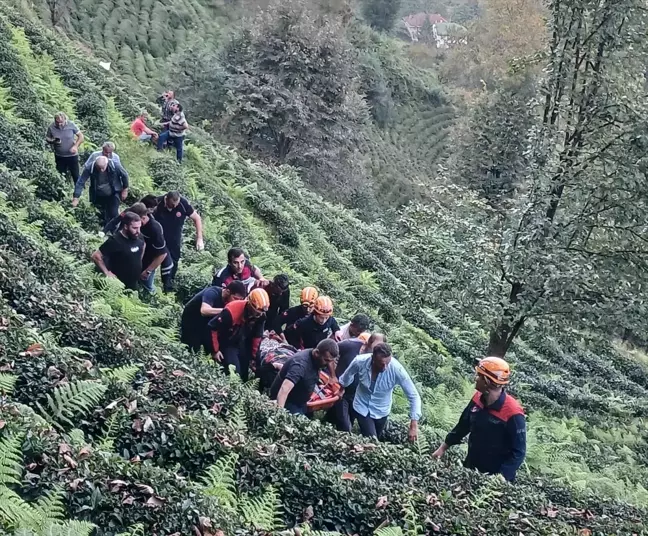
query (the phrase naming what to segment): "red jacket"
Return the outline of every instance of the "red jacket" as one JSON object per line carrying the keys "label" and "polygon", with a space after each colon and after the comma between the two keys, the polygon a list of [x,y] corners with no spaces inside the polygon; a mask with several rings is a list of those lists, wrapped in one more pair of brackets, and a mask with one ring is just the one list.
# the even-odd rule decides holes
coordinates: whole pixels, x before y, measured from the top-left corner
{"label": "red jacket", "polygon": [[265,315],[258,318],[253,318],[248,315],[246,307],[248,301],[244,300],[236,300],[227,304],[221,313],[212,319],[208,324],[211,331],[214,352],[219,352],[221,347],[228,347],[237,346],[244,340],[251,343],[251,357],[254,359],[258,351],[263,336],[265,321]]}

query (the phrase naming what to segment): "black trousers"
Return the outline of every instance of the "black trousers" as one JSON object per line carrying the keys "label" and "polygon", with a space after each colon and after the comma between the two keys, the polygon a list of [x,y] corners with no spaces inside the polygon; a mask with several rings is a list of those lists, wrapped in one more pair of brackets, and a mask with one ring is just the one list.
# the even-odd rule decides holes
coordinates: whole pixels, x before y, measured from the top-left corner
{"label": "black trousers", "polygon": [[249,378],[249,352],[245,350],[242,346],[234,346],[232,347],[221,348],[220,350],[223,355],[223,361],[222,363],[225,369],[226,374],[228,374],[230,365],[233,365],[236,373],[240,376],[243,382],[247,382]]}
{"label": "black trousers", "polygon": [[103,227],[105,225],[119,214],[120,199],[119,194],[114,194],[109,196],[100,196],[96,197],[93,204],[99,211]]}
{"label": "black trousers", "polygon": [[169,253],[170,260],[173,262],[173,266],[170,271],[170,276],[172,281],[174,280],[177,272],[181,255],[181,243],[174,243],[167,241],[167,249]]}
{"label": "black trousers", "polygon": [[362,416],[356,412],[356,416],[360,429],[361,434],[365,437],[373,437],[380,438],[387,422],[387,416],[379,419],[374,419],[368,416]]}
{"label": "black trousers", "polygon": [[351,431],[353,423],[357,416],[355,411],[353,408],[353,399],[341,398],[327,413],[325,419],[328,422],[334,425],[338,431],[349,432]]}
{"label": "black trousers", "polygon": [[79,163],[79,159],[78,155],[70,156],[61,156],[55,155],[55,161],[57,172],[58,172],[64,175],[69,174],[74,185],[78,181],[80,174]]}
{"label": "black trousers", "polygon": [[171,255],[167,247],[167,255],[162,262],[160,267],[164,291],[168,291],[172,290],[172,277],[175,264]]}

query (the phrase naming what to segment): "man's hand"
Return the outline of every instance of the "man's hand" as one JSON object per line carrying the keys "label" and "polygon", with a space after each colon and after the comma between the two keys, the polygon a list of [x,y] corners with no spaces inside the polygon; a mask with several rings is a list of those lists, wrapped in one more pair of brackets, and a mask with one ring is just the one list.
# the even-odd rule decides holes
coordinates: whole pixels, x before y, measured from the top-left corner
{"label": "man's hand", "polygon": [[77,207],[79,202],[79,198],[73,198],[72,202],[72,206],[75,207]]}
{"label": "man's hand", "polygon": [[335,341],[339,342],[342,341],[342,333],[341,331],[337,331],[334,335],[334,337]]}
{"label": "man's hand", "polygon": [[418,425],[417,421],[412,420],[409,427],[408,436],[409,441],[415,442],[417,440],[418,436]]}
{"label": "man's hand", "polygon": [[204,242],[202,238],[198,238],[196,241],[196,249],[199,251],[203,251],[204,249]]}
{"label": "man's hand", "polygon": [[218,351],[213,354],[213,359],[219,363],[221,363],[222,362],[224,357],[222,353],[223,352]]}
{"label": "man's hand", "polygon": [[449,447],[445,444],[447,443],[442,443],[440,447],[432,454],[432,457],[436,459],[440,459],[445,453]]}
{"label": "man's hand", "polygon": [[105,275],[105,276],[109,278],[113,278],[116,277],[115,274],[110,271],[107,271]]}
{"label": "man's hand", "polygon": [[78,147],[74,146],[72,146],[70,150],[70,152],[74,155],[78,154]]}
{"label": "man's hand", "polygon": [[149,277],[151,272],[148,270],[146,270],[142,272],[140,278],[142,280],[147,280]]}
{"label": "man's hand", "polygon": [[128,195],[128,188],[124,188],[121,192],[120,197],[122,201],[125,201]]}

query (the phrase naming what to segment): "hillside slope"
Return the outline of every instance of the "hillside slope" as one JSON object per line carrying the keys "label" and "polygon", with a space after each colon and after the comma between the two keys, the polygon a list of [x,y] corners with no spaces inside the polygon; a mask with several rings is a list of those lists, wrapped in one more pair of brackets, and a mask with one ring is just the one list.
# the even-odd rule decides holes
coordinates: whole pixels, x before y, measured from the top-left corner
{"label": "hillside slope", "polygon": [[[512,389],[529,411],[529,455],[515,487],[460,468],[460,449],[443,462],[431,462],[430,453],[470,398],[471,362],[484,348],[485,332],[452,308],[418,292],[420,280],[435,278],[425,267],[411,267],[388,230],[358,221],[351,212],[327,203],[304,187],[295,171],[261,166],[197,133],[187,149],[187,161],[181,168],[170,155],[159,154],[130,140],[127,126],[142,101],[118,79],[102,71],[92,59],[73,50],[71,45],[3,4],[0,20],[0,90],[4,128],[0,132],[0,291],[0,392],[10,394],[0,405],[0,440],[19,438],[23,470],[12,480],[0,480],[0,522],[5,529],[36,522],[38,517],[13,497],[24,513],[7,507],[8,486],[29,501],[58,486],[62,494],[65,517],[92,521],[100,534],[152,534],[214,534],[219,527],[227,534],[274,530],[307,521],[315,528],[370,535],[382,523],[401,526],[411,535],[426,531],[442,534],[623,534],[640,533],[648,517],[645,417],[648,413],[648,368],[608,342],[580,336],[569,344],[544,335],[517,345],[511,357],[516,373]],[[203,215],[207,252],[191,252],[188,236],[176,297],[181,301],[206,284],[231,244],[243,245],[266,274],[287,271],[296,286],[314,284],[334,298],[340,319],[365,310],[389,335],[401,359],[412,372],[425,400],[420,442],[406,444],[406,401],[399,394],[386,443],[374,445],[354,435],[338,434],[322,424],[288,416],[251,389],[224,378],[210,362],[188,355],[175,340],[180,304],[161,295],[146,303],[93,273],[88,256],[101,241],[95,215],[87,203],[72,211],[69,186],[55,172],[51,155],[44,151],[42,137],[53,111],[65,108],[95,144],[113,138],[133,181],[130,201],[145,193],[181,189]],[[208,483],[200,479],[210,467]]]}

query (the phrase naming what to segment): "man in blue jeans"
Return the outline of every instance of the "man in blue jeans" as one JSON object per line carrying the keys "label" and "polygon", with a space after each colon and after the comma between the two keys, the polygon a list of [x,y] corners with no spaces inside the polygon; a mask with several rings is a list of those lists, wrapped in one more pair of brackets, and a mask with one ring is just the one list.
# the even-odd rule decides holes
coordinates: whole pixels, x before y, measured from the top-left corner
{"label": "man in blue jeans", "polygon": [[177,157],[178,162],[182,162],[183,154],[183,144],[186,130],[188,129],[188,124],[184,115],[182,105],[175,101],[169,106],[173,114],[169,122],[161,123],[162,126],[168,128],[159,135],[157,146],[158,151],[161,151],[167,143],[174,145],[176,149]]}
{"label": "man in blue jeans", "polygon": [[285,408],[289,413],[307,415],[307,404],[319,380],[319,371],[328,367],[338,356],[338,345],[333,339],[323,339],[315,349],[308,349],[297,353],[287,360],[276,377],[272,385],[270,395],[271,399],[276,400],[279,407]]}
{"label": "man in blue jeans", "polygon": [[393,391],[398,384],[402,388],[410,404],[410,424],[408,436],[411,441],[416,441],[418,434],[418,422],[421,416],[421,398],[409,375],[401,363],[393,358],[391,348],[386,342],[375,345],[371,354],[364,354],[356,357],[339,379],[339,383],[344,387],[350,386],[357,377],[358,382],[353,404],[361,433],[365,437],[380,437],[391,411]]}

